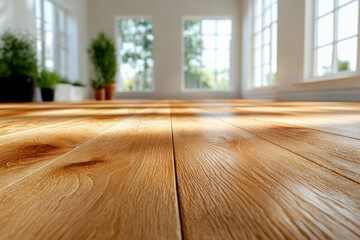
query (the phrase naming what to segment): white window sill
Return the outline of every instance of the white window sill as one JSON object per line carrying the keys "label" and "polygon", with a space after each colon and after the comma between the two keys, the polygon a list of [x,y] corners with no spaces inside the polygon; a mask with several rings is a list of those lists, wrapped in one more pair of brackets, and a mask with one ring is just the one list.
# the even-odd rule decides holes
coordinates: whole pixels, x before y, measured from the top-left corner
{"label": "white window sill", "polygon": [[255,92],[264,92],[277,90],[277,87],[275,86],[269,86],[265,87],[259,87],[247,89],[246,92],[250,93]]}
{"label": "white window sill", "polygon": [[198,89],[182,89],[181,93],[231,93],[234,91],[232,90],[214,90]]}
{"label": "white window sill", "polygon": [[323,83],[337,81],[344,81],[348,80],[359,79],[360,77],[360,73],[358,72],[345,72],[347,73],[342,73],[334,75],[318,77],[308,78],[310,79],[305,79],[304,81],[295,83],[294,85],[297,86],[307,85],[312,84]]}

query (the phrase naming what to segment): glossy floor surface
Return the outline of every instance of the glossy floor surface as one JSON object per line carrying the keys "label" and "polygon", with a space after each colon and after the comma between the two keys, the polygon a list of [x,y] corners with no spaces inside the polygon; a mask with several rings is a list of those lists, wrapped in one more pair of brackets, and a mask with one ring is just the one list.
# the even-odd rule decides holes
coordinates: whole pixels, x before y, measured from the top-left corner
{"label": "glossy floor surface", "polygon": [[0,104],[0,239],[206,239],[360,239],[360,103],[320,102],[284,102],[253,100],[211,100],[193,101],[171,100],[141,101],[87,102],[62,104],[58,103]]}

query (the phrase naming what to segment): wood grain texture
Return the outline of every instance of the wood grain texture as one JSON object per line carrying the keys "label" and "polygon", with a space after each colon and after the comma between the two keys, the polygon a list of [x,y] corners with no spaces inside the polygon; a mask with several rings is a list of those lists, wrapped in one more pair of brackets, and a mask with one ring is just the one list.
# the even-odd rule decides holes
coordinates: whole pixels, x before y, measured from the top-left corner
{"label": "wood grain texture", "polygon": [[[52,156],[52,147],[46,145],[47,138],[40,139],[36,152],[40,158],[46,150],[47,163],[39,166],[30,174],[0,191],[0,239],[164,239],[179,239],[181,234],[176,192],[172,149],[170,116],[168,107],[160,110],[143,109],[125,119],[118,119],[115,125],[64,155]],[[100,127],[89,124],[86,131],[77,126],[78,130],[74,135],[80,135],[90,129],[96,129]],[[59,133],[64,130],[64,136],[75,129],[60,128]],[[62,146],[67,140],[57,141],[53,143]],[[25,164],[30,159],[25,159],[15,165]],[[49,133],[48,138],[54,136]],[[40,160],[35,156],[35,161]],[[9,156],[9,152],[3,155]],[[30,160],[29,164],[34,165]]]}
{"label": "wood grain texture", "polygon": [[360,239],[360,103],[324,102],[292,102],[265,100],[125,100],[118,101],[62,103],[0,104],[0,239],[215,239]]}
{"label": "wood grain texture", "polygon": [[307,160],[285,149],[270,142],[203,113],[201,109],[177,108],[172,110],[172,121],[174,132],[174,140],[182,218],[183,222],[185,239],[358,239],[360,235],[360,191],[359,184],[352,181]]}

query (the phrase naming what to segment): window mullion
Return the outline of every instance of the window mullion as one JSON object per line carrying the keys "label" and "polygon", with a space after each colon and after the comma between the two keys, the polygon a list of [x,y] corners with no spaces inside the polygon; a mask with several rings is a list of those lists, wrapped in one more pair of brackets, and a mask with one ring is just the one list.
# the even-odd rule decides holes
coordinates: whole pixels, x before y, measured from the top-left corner
{"label": "window mullion", "polygon": [[59,8],[55,5],[54,4],[55,14],[55,29],[54,34],[55,32],[54,40],[55,44],[54,45],[56,49],[55,54],[56,54],[54,58],[55,64],[55,69],[58,73],[60,70],[60,65],[61,61],[60,56],[60,43],[59,36],[60,38],[59,20]]}
{"label": "window mullion", "polygon": [[333,10],[334,16],[334,21],[333,41],[333,57],[332,62],[333,66],[332,69],[332,73],[334,74],[338,72],[338,58],[337,54],[338,36],[338,0],[334,0],[334,12]]}
{"label": "window mullion", "polygon": [[46,42],[45,35],[45,26],[44,5],[44,0],[39,1],[41,2],[41,34],[42,42],[41,40],[42,48],[42,68],[45,68],[45,60],[46,62],[45,55],[45,44],[46,46],[45,40]]}

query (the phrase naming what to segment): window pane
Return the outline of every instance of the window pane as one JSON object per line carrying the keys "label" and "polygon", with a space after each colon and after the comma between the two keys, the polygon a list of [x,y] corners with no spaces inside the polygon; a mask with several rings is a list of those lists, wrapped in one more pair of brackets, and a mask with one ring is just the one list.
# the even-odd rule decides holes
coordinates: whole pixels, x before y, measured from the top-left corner
{"label": "window pane", "polygon": [[59,25],[59,30],[61,33],[65,33],[66,27],[66,23],[65,12],[63,10],[59,9],[59,20],[58,27]]}
{"label": "window pane", "polygon": [[271,46],[268,45],[264,46],[263,51],[263,64],[269,64],[270,62],[270,47]]}
{"label": "window pane", "polygon": [[271,0],[265,0],[265,8],[268,8],[270,6],[271,2]]}
{"label": "window pane", "polygon": [[273,24],[272,27],[272,32],[271,49],[272,53],[271,60],[271,64],[272,72],[275,73],[277,72],[277,24]]}
{"label": "window pane", "polygon": [[[184,56],[185,89],[223,90],[229,88],[230,70],[230,61],[231,25],[232,25],[231,20],[223,19],[205,19],[196,23],[193,21],[185,21],[184,38],[185,51]],[[195,24],[201,26],[201,33],[192,36],[185,34],[191,26]]]}
{"label": "window pane", "polygon": [[185,21],[185,35],[193,35],[200,34],[201,25],[201,21]]}
{"label": "window pane", "polygon": [[38,66],[42,66],[42,41],[41,39],[36,41],[37,49],[37,56]]}
{"label": "window pane", "polygon": [[256,34],[254,38],[254,48],[255,50],[260,48],[262,46],[261,39],[262,41],[261,36],[261,34],[259,33],[260,34]]}
{"label": "window pane", "polygon": [[271,78],[270,65],[265,65],[263,68],[263,77],[264,83],[263,81],[263,86],[267,86],[271,85]]}
{"label": "window pane", "polygon": [[[275,79],[274,75],[277,70],[277,29],[278,9],[278,5],[276,0],[264,0],[263,3],[264,5],[261,10],[255,8],[255,11],[259,11],[262,12],[264,18],[262,24],[263,28],[259,29],[259,33],[254,35],[253,50],[253,82],[252,87],[262,87],[271,85],[275,83]],[[258,26],[255,18],[254,26],[255,30]],[[255,3],[255,7],[257,6]]]}
{"label": "window pane", "polygon": [[200,69],[193,69],[193,68],[185,71],[185,88],[188,89],[198,89],[201,87],[200,84],[200,75],[201,77]]}
{"label": "window pane", "polygon": [[152,23],[150,20],[142,19],[126,19],[119,21],[119,39],[118,43],[119,47],[119,57],[120,71],[119,75],[121,83],[118,90],[123,91],[144,91],[153,89],[153,68],[154,64],[153,59],[153,52],[152,50],[153,46]]}
{"label": "window pane", "polygon": [[215,34],[216,28],[216,21],[214,20],[203,20],[202,23],[202,34]]}
{"label": "window pane", "polygon": [[218,36],[217,39],[217,45],[218,49],[230,49],[231,36]]}
{"label": "window pane", "polygon": [[260,48],[258,51],[257,49],[254,53],[254,66],[257,67],[262,65],[262,60],[261,56],[262,52]]}
{"label": "window pane", "polygon": [[40,19],[42,18],[41,5],[41,0],[36,0],[35,4],[36,18]]}
{"label": "window pane", "polygon": [[194,35],[190,36],[186,36],[184,39],[185,48],[188,49],[196,49],[203,48],[203,42],[201,36],[202,35]]}
{"label": "window pane", "polygon": [[358,1],[356,1],[339,9],[339,14],[338,21],[339,19],[338,27],[339,25],[338,34],[338,39],[340,40],[349,37],[357,35],[358,29]]}
{"label": "window pane", "polygon": [[215,70],[216,62],[216,51],[212,50],[204,50],[202,53],[202,62],[203,66],[213,71]]}
{"label": "window pane", "polygon": [[232,22],[229,20],[221,20],[217,21],[217,34],[223,35],[222,34],[226,35],[230,35],[232,31],[231,28],[232,30]]}
{"label": "window pane", "polygon": [[271,38],[270,28],[266,28],[263,32],[263,44],[267,44],[270,43],[270,36]]}
{"label": "window pane", "polygon": [[263,10],[262,5],[262,0],[255,0],[255,5],[254,10],[255,8],[255,14],[253,14],[257,17],[262,15],[262,8]]}
{"label": "window pane", "polygon": [[218,71],[227,71],[228,73],[230,66],[230,55],[229,51],[217,51],[216,60],[217,61],[217,65],[216,67]]}
{"label": "window pane", "polygon": [[54,21],[55,17],[55,8],[53,4],[53,3],[48,0],[44,0],[44,20],[48,23],[49,23],[53,24],[55,20]]}
{"label": "window pane", "polygon": [[338,71],[354,71],[356,70],[357,60],[357,39],[356,37],[348,40],[342,41],[338,43]]}
{"label": "window pane", "polygon": [[339,6],[341,6],[350,2],[354,0],[338,0],[339,4]]}
{"label": "window pane", "polygon": [[256,69],[255,67],[254,74],[254,87],[260,87],[262,86],[261,75],[261,67],[257,67]]}
{"label": "window pane", "polygon": [[216,43],[216,39],[215,35],[211,36],[203,36],[202,39],[204,49],[215,49]]}
{"label": "window pane", "polygon": [[261,17],[257,17],[254,22],[254,32],[256,33],[261,31],[262,29],[262,19]]}
{"label": "window pane", "polygon": [[271,14],[272,18],[272,22],[276,22],[278,17],[278,6],[277,4],[273,4],[271,10],[272,11]]}
{"label": "window pane", "polygon": [[334,0],[317,0],[317,16],[321,16],[333,10],[334,8]]}
{"label": "window pane", "polygon": [[317,21],[317,42],[316,46],[322,46],[330,43],[333,42],[333,33],[334,29],[333,24],[333,14],[331,14],[321,18]]}
{"label": "window pane", "polygon": [[215,74],[214,70],[208,69],[209,68],[204,68],[202,74],[201,81],[202,89],[214,89],[215,87]]}
{"label": "window pane", "polygon": [[269,26],[271,23],[271,11],[270,9],[266,9],[265,11],[264,18],[264,26]]}
{"label": "window pane", "polygon": [[332,74],[332,64],[333,46],[331,45],[329,46],[328,46],[318,49],[316,53],[317,58],[316,69],[316,75],[319,76],[329,75]]}

